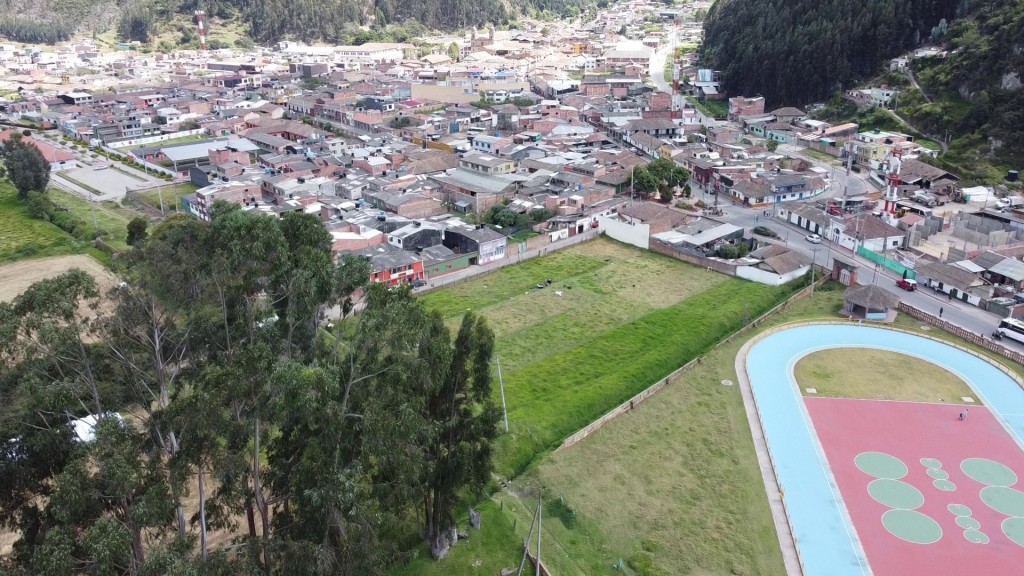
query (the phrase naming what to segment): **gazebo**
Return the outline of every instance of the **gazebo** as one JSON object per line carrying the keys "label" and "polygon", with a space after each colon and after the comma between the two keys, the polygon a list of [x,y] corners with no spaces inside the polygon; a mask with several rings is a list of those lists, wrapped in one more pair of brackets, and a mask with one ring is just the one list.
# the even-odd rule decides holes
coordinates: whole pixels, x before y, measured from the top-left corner
{"label": "gazebo", "polygon": [[900,299],[898,295],[873,285],[862,285],[858,286],[852,286],[844,292],[844,305],[840,314],[852,318],[888,322],[895,320]]}

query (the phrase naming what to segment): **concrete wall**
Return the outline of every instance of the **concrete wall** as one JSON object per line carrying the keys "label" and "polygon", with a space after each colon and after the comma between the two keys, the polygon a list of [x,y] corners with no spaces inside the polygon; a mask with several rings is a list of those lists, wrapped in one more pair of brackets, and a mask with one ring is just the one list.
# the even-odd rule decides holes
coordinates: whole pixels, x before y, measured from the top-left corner
{"label": "concrete wall", "polygon": [[736,276],[742,278],[759,283],[772,286],[779,286],[800,277],[809,271],[811,265],[807,265],[784,275],[781,275],[751,266],[740,266],[736,268]]}
{"label": "concrete wall", "polygon": [[194,129],[194,130],[174,132],[174,133],[117,141],[108,142],[106,146],[114,149],[118,149],[130,146],[134,146],[154,143],[177,139],[182,137],[206,133],[204,128]]}
{"label": "concrete wall", "polygon": [[647,249],[651,243],[650,238],[650,226],[646,224],[631,224],[603,216],[598,216],[599,230],[612,238],[621,242],[642,248]]}
{"label": "concrete wall", "polygon": [[654,240],[650,242],[649,250],[662,254],[730,276],[737,276],[736,269],[740,266],[724,261],[707,258],[676,249],[673,245],[662,242],[658,240]]}

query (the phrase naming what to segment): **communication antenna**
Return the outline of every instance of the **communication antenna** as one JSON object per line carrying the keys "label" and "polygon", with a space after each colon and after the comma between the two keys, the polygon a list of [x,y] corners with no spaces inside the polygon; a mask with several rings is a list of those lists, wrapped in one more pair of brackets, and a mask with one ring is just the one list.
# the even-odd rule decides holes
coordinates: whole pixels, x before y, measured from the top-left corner
{"label": "communication antenna", "polygon": [[207,43],[207,36],[204,15],[205,14],[203,10],[196,10],[194,13],[196,17],[200,42],[201,48],[204,52],[208,50]]}

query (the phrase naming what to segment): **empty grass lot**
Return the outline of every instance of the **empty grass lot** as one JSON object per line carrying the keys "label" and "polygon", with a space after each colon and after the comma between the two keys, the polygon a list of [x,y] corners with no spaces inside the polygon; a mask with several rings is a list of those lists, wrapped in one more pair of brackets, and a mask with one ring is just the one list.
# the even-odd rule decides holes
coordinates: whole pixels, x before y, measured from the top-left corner
{"label": "empty grass lot", "polygon": [[802,393],[806,394],[806,387],[816,388],[816,396],[867,399],[932,402],[958,404],[962,403],[961,398],[976,396],[963,380],[956,375],[932,363],[910,356],[889,351],[857,348],[838,348],[816,352],[805,357],[797,363],[794,372]]}
{"label": "empty grass lot", "polygon": [[59,206],[65,208],[88,225],[93,226],[93,213],[95,212],[96,224],[100,230],[105,232],[103,237],[105,242],[119,250],[127,249],[127,226],[132,218],[144,215],[113,202],[94,202],[87,200],[76,194],[52,189],[48,193],[53,202]]}
{"label": "empty grass lot", "polygon": [[[786,296],[790,291],[727,278],[666,257],[604,239],[600,239],[466,282],[424,297],[428,307],[442,312],[453,323],[469,308],[485,317],[496,332],[496,355],[501,359],[511,432],[499,438],[496,451],[496,471],[505,478],[519,475],[539,455],[551,449],[569,435],[679,367],[743,324],[744,319],[754,318]],[[541,290],[530,287],[552,278],[552,285]]]}
{"label": "empty grass lot", "polygon": [[31,219],[28,215],[23,203],[17,199],[17,192],[9,182],[0,182],[0,262],[7,262],[25,258],[51,256],[86,252],[86,244],[75,239],[54,225],[44,221]]}
{"label": "empty grass lot", "polygon": [[159,210],[160,206],[161,196],[163,201],[165,210],[174,212],[181,209],[181,198],[196,191],[197,187],[195,185],[187,183],[179,183],[159,188],[136,192],[132,192],[130,195],[155,209]]}

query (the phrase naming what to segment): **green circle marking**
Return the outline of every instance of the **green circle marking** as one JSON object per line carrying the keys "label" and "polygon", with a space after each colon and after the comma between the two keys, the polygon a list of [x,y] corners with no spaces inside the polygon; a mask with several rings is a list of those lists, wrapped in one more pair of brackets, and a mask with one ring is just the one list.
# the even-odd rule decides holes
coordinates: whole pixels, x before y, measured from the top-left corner
{"label": "green circle marking", "polygon": [[960,466],[962,471],[969,477],[982,484],[989,486],[1013,486],[1017,481],[1017,476],[1015,472],[1006,466],[998,462],[981,458],[970,458],[963,461]]}
{"label": "green circle marking", "polygon": [[991,486],[984,488],[980,492],[981,500],[992,509],[1005,515],[1010,516],[1024,516],[1024,493],[1015,489],[1001,486]]}
{"label": "green circle marking", "polygon": [[934,479],[942,480],[946,480],[949,478],[949,474],[945,471],[940,469],[928,469],[927,474]]}
{"label": "green circle marking", "polygon": [[963,534],[965,538],[970,542],[978,544],[988,544],[990,540],[988,536],[982,532],[975,530],[966,530]]}
{"label": "green circle marking", "polygon": [[1003,521],[1001,528],[1006,537],[1018,545],[1024,548],[1024,518],[1016,517],[1011,517]]}
{"label": "green circle marking", "polygon": [[931,544],[940,540],[942,536],[942,530],[939,524],[925,514],[912,510],[890,510],[882,515],[882,523],[889,532],[898,538],[916,544]]}
{"label": "green circle marking", "polygon": [[877,479],[869,483],[867,489],[871,497],[878,502],[891,508],[913,510],[924,504],[924,496],[918,489],[911,485],[897,480],[885,479]]}
{"label": "green circle marking", "polygon": [[908,469],[906,465],[899,459],[891,455],[879,452],[864,452],[855,456],[855,464],[861,471],[876,478],[887,479],[900,479],[907,475]]}
{"label": "green circle marking", "polygon": [[979,522],[971,517],[965,516],[961,516],[956,518],[956,524],[961,528],[967,530],[978,530],[981,526]]}
{"label": "green circle marking", "polygon": [[961,504],[950,504],[946,507],[951,513],[957,516],[972,516],[972,511],[968,506]]}
{"label": "green circle marking", "polygon": [[947,492],[951,492],[956,490],[956,486],[953,482],[946,480],[938,479],[933,481],[933,486],[937,489],[941,491]]}
{"label": "green circle marking", "polygon": [[933,458],[921,458],[920,463],[927,468],[941,468],[942,466],[941,462],[937,459]]}

